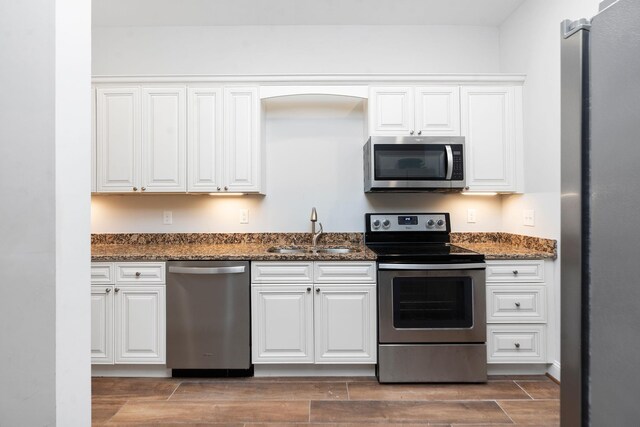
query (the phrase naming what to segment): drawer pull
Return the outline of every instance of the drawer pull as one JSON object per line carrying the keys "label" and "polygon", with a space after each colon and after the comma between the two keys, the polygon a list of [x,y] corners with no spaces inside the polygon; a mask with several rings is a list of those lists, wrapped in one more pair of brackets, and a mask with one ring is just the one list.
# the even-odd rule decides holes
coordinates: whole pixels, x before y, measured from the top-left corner
{"label": "drawer pull", "polygon": [[316,293],[320,293],[320,288],[316,288]]}
{"label": "drawer pull", "polygon": [[513,270],[513,274],[516,275],[518,275],[519,271],[517,270]]}
{"label": "drawer pull", "polygon": [[521,348],[520,347],[520,343],[519,342],[515,342],[514,344],[517,349]]}
{"label": "drawer pull", "polygon": [[121,289],[116,287],[115,289],[115,293],[118,293],[120,290]]}
{"label": "drawer pull", "polygon": [[135,272],[135,276],[138,277],[142,276],[141,275],[141,273],[139,272]]}
{"label": "drawer pull", "polygon": [[521,303],[519,302],[515,302],[515,305],[518,309],[521,305]]}
{"label": "drawer pull", "polygon": [[107,294],[111,292],[111,288],[106,288],[105,291]]}
{"label": "drawer pull", "polygon": [[307,289],[307,293],[310,293],[311,291],[311,287],[308,287]]}

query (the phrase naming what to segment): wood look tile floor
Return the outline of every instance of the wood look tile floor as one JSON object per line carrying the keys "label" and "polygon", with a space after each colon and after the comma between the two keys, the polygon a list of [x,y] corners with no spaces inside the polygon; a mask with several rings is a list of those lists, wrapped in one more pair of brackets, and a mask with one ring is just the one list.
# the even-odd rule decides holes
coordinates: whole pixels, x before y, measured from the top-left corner
{"label": "wood look tile floor", "polygon": [[325,427],[386,426],[497,426],[520,425],[559,426],[559,386],[545,376],[491,377],[487,384],[429,384],[381,385],[373,378],[254,378],[214,379],[94,378],[92,382],[92,411],[93,425],[116,426],[182,426],[285,427],[312,426]]}

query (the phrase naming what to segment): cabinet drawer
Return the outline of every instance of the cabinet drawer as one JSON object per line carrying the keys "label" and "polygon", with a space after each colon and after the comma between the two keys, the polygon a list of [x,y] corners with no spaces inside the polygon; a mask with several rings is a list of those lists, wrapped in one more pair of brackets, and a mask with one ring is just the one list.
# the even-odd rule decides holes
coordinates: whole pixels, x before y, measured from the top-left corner
{"label": "cabinet drawer", "polygon": [[486,277],[487,282],[544,282],[544,261],[539,260],[533,261],[491,261],[487,262]]}
{"label": "cabinet drawer", "polygon": [[116,283],[127,283],[132,284],[151,283],[156,284],[165,283],[165,263],[161,262],[157,263],[150,262],[148,263],[115,263],[116,277]]}
{"label": "cabinet drawer", "polygon": [[546,362],[546,330],[544,325],[488,325],[487,330],[488,346],[488,363],[528,363],[535,362],[542,363]]}
{"label": "cabinet drawer", "polygon": [[112,263],[91,263],[91,284],[110,284],[114,283],[114,276],[113,271],[114,267]]}
{"label": "cabinet drawer", "polygon": [[487,322],[505,322],[542,323],[546,323],[546,289],[544,285],[538,286],[526,286],[512,288],[504,286],[487,286]]}
{"label": "cabinet drawer", "polygon": [[376,283],[376,269],[375,262],[351,262],[339,261],[337,262],[316,262],[314,269],[314,282],[319,283]]}
{"label": "cabinet drawer", "polygon": [[313,262],[251,262],[251,271],[252,283],[313,283]]}

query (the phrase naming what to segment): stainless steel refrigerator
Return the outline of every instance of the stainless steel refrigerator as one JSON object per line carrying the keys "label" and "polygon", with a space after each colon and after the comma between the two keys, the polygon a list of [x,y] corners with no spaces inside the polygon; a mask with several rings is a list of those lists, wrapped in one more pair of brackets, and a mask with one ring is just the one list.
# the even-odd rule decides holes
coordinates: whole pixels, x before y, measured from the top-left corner
{"label": "stainless steel refrigerator", "polygon": [[561,426],[631,426],[640,423],[640,0],[602,1],[599,13],[590,20],[563,21],[561,46],[562,118],[561,313]]}

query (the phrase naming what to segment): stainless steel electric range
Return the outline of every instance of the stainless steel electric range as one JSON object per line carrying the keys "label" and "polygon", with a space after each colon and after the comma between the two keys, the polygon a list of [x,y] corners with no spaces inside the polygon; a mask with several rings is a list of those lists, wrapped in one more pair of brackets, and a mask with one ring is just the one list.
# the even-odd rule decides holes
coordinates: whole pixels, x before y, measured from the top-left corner
{"label": "stainless steel electric range", "polygon": [[366,226],[365,243],[378,256],[378,355],[377,376],[380,383],[431,382],[483,382],[487,381],[486,348],[485,264],[483,255],[450,244],[450,219],[448,213],[392,214],[369,213],[365,215]]}

